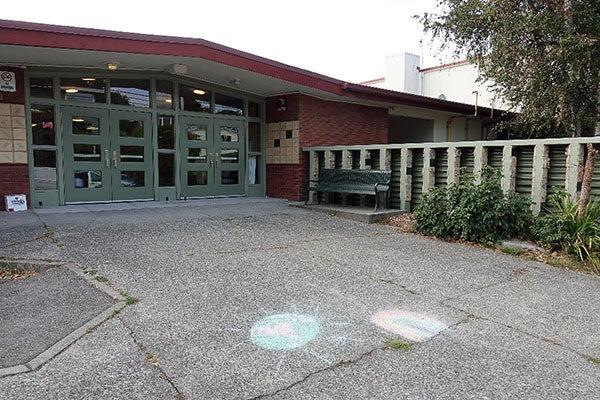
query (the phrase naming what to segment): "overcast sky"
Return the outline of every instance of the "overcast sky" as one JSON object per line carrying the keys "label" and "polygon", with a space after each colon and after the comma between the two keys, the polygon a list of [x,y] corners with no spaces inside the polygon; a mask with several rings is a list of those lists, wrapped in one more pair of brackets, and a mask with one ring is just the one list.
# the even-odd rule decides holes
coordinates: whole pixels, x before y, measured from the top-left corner
{"label": "overcast sky", "polygon": [[424,35],[421,25],[411,16],[435,9],[436,0],[409,1],[405,0],[312,0],[280,1],[270,0],[161,1],[107,0],[100,1],[25,0],[11,2],[10,6],[4,7],[0,18],[36,22],[134,32],[202,38],[299,67],[352,82],[356,82],[383,76],[385,55],[409,51],[423,56],[423,65],[428,66],[450,61],[449,57],[440,56]]}

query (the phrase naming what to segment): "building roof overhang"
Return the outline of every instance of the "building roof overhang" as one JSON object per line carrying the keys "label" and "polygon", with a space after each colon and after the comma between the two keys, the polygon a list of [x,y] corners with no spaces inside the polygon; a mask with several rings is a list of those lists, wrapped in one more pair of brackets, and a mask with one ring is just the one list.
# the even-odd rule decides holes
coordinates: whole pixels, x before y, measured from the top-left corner
{"label": "building roof overhang", "polygon": [[[201,39],[152,35],[4,20],[0,20],[0,63],[29,66],[103,68],[106,62],[116,59],[122,62],[123,69],[164,71],[171,63],[184,63],[190,66],[189,76],[226,86],[232,76],[241,77],[243,84],[238,89],[264,96],[270,96],[287,93],[304,93],[327,99],[352,102],[383,107],[392,107],[399,104],[451,113],[475,115],[475,107],[471,105],[354,84]],[[490,116],[492,110],[480,107],[477,111],[481,116]]]}

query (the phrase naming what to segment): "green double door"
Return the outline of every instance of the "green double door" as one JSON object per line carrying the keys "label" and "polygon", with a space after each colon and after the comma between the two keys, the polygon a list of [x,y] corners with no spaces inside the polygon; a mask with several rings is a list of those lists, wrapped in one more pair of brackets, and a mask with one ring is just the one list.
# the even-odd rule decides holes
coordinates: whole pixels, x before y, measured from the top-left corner
{"label": "green double door", "polygon": [[149,113],[129,111],[118,111],[77,107],[63,107],[62,114],[65,196],[65,203],[135,200],[145,200],[154,198],[153,180],[152,141],[151,117]]}
{"label": "green double door", "polygon": [[241,195],[245,193],[245,133],[243,121],[200,117],[179,117],[179,145],[181,165],[180,169],[181,197],[195,197]]}

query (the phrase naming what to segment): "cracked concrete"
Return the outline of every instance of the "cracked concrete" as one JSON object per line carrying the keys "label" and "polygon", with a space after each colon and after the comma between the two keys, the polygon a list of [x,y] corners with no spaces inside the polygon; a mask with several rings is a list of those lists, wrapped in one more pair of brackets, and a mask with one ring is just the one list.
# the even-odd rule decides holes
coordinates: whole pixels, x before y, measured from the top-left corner
{"label": "cracked concrete", "polygon": [[[361,398],[394,399],[514,398],[541,399],[595,398],[600,389],[600,367],[589,360],[599,357],[600,329],[600,279],[558,269],[481,249],[397,233],[385,226],[366,225],[290,207],[285,202],[232,199],[222,202],[189,202],[185,206],[153,207],[95,211],[92,206],[61,213],[55,209],[36,216],[31,212],[0,219],[0,229],[14,232],[13,239],[23,242],[6,248],[0,241],[0,256],[20,253],[22,257],[51,257],[69,259],[95,271],[140,300],[92,332],[36,372],[0,379],[0,398],[123,399],[135,398],[236,399],[338,399]],[[269,350],[254,343],[249,332],[265,316],[286,314],[308,315],[318,322],[318,334],[301,347],[287,350]],[[386,340],[399,337],[369,322],[372,315],[383,310],[406,310],[426,316],[446,325],[446,329],[406,351],[382,349]],[[52,231],[48,237],[26,242]]]}

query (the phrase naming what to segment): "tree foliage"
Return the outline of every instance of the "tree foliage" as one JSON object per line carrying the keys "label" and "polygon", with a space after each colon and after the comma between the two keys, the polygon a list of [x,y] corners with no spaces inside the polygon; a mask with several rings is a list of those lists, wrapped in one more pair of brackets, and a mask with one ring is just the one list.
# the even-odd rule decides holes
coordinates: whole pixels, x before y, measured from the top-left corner
{"label": "tree foliage", "polygon": [[478,65],[482,80],[490,82],[493,90],[519,112],[516,119],[521,125],[529,127],[530,136],[549,136],[558,132],[568,133],[574,136],[592,133],[599,120],[600,96],[600,0],[439,0],[437,12],[424,14],[420,18],[426,31],[443,43],[442,48],[454,46],[456,55],[465,56]]}

